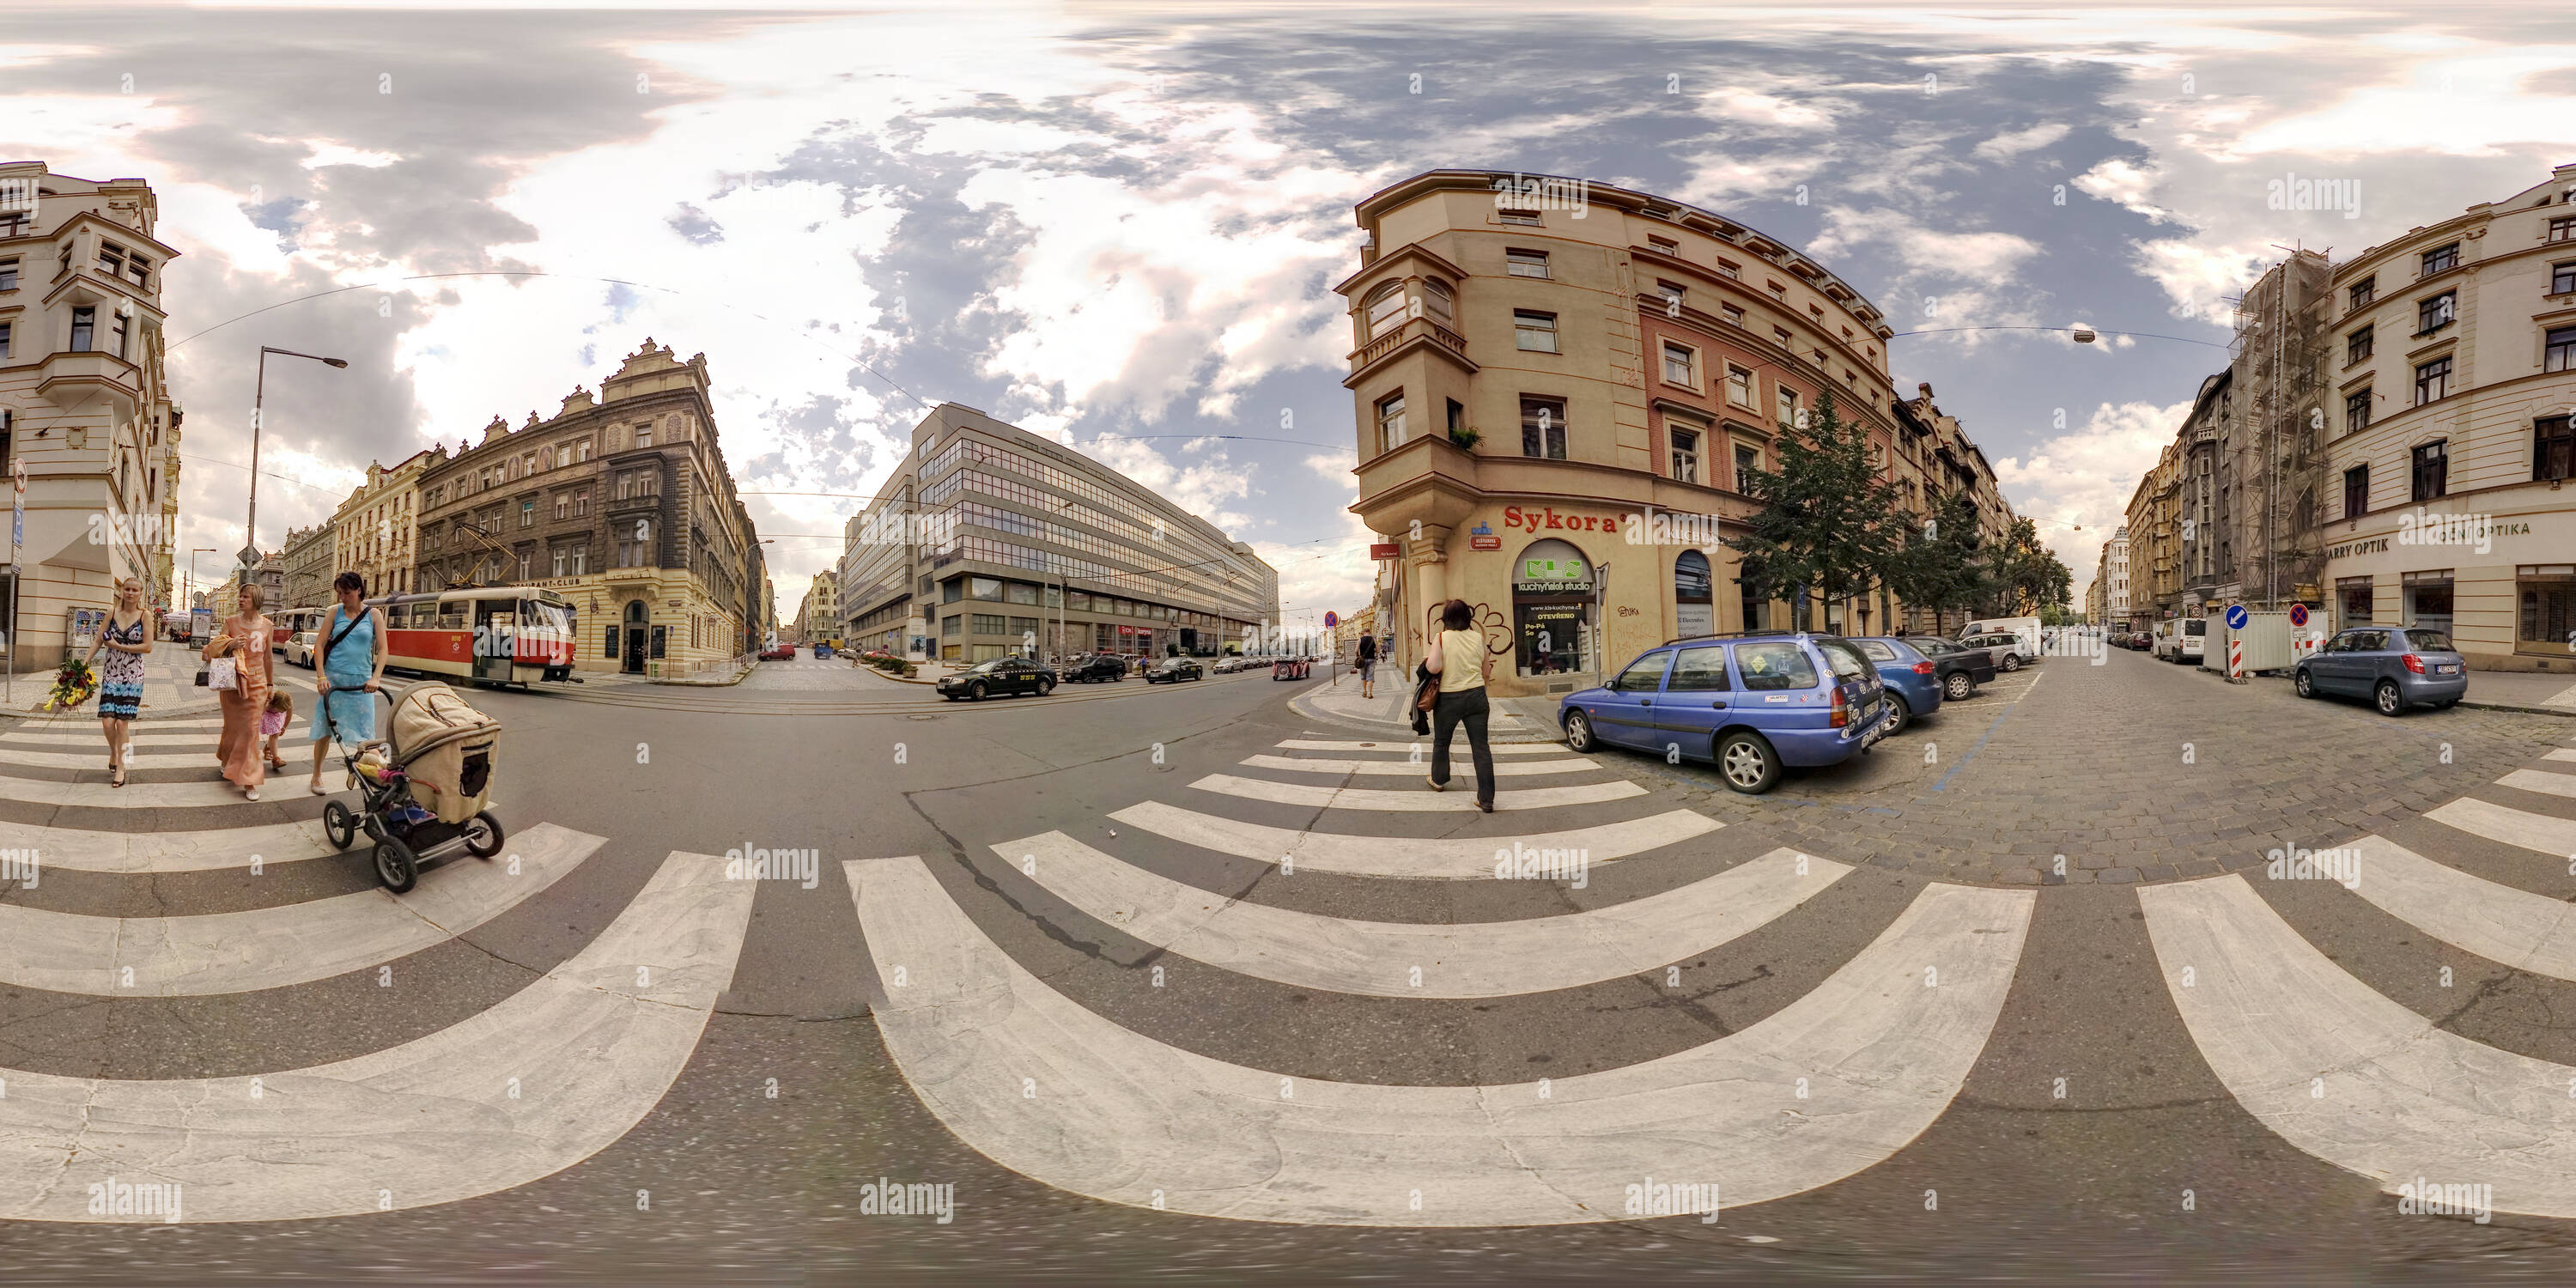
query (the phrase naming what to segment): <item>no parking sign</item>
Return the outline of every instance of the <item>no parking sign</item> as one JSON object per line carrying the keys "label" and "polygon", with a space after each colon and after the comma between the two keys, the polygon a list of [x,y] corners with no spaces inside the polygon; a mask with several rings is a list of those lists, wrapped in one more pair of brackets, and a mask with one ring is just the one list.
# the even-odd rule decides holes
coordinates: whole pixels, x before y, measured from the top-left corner
{"label": "no parking sign", "polygon": [[2294,603],[2288,610],[2290,623],[2295,627],[2303,627],[2307,625],[2309,618],[2309,611],[2305,603]]}

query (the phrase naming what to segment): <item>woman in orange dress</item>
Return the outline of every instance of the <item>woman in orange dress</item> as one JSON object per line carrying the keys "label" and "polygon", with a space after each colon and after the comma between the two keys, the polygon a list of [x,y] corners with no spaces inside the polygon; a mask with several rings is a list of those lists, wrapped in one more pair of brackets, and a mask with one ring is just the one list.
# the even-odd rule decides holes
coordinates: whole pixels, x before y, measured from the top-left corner
{"label": "woman in orange dress", "polygon": [[266,773],[258,724],[273,690],[270,641],[275,627],[264,614],[264,597],[258,584],[245,584],[240,591],[237,613],[222,624],[220,632],[232,642],[226,655],[235,658],[240,679],[235,689],[219,693],[223,725],[217,753],[225,779],[244,789],[245,799],[257,801]]}

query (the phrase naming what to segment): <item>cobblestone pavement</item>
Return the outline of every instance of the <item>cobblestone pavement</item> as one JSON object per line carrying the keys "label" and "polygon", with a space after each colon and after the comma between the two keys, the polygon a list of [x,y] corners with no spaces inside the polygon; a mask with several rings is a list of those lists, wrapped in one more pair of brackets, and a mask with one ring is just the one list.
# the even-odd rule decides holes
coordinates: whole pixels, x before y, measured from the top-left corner
{"label": "cobblestone pavement", "polygon": [[2576,734],[2576,722],[2561,717],[2457,708],[2387,719],[2359,701],[2297,699],[2285,680],[2259,678],[2237,687],[2212,674],[2115,650],[2098,667],[2081,658],[2053,658],[1984,687],[1976,699],[1948,705],[1844,766],[1792,773],[1767,797],[1747,797],[1725,790],[1707,765],[1670,766],[1633,752],[1606,755],[1634,779],[1687,785],[1692,807],[1733,824],[1781,828],[1784,844],[1805,844],[1843,859],[1960,882],[1993,884],[2148,883],[2212,875],[2260,863],[2274,846],[2323,848],[2394,825],[2484,784]]}

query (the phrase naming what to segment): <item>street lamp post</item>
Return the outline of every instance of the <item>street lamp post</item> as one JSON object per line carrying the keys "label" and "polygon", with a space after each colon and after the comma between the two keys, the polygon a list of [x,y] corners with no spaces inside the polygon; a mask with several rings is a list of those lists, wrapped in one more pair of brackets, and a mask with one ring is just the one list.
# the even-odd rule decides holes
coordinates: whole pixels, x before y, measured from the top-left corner
{"label": "street lamp post", "polygon": [[256,565],[256,501],[259,453],[264,403],[264,369],[266,356],[273,353],[318,361],[335,368],[345,369],[349,365],[346,360],[302,353],[261,345],[255,382],[254,413],[253,421],[254,439],[251,461],[245,549],[253,557],[245,562],[245,581]]}

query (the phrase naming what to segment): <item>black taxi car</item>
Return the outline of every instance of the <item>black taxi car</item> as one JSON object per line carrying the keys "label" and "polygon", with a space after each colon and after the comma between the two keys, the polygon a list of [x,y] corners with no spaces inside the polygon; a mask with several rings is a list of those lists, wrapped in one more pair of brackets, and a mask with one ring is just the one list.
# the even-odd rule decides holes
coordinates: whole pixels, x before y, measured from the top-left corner
{"label": "black taxi car", "polygon": [[1025,657],[1009,656],[975,664],[964,671],[944,676],[937,681],[937,690],[949,700],[980,700],[989,695],[1023,693],[1046,695],[1058,683],[1056,672]]}

